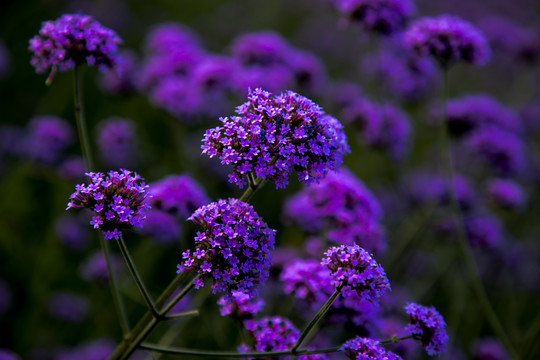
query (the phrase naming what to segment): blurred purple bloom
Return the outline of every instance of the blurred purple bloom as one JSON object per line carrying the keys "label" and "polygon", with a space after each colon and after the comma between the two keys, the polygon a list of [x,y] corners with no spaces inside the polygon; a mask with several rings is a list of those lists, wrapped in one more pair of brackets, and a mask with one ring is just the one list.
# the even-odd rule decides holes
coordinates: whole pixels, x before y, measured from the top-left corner
{"label": "blurred purple bloom", "polygon": [[231,296],[229,297],[224,296],[219,299],[217,303],[220,307],[220,314],[223,316],[228,316],[234,319],[243,321],[247,319],[253,318],[253,316],[261,311],[264,305],[264,301],[259,298],[253,298],[245,293],[237,291],[232,291]]}
{"label": "blurred purple bloom", "polygon": [[524,207],[526,200],[525,195],[520,184],[514,181],[506,179],[493,179],[487,183],[487,191],[488,197],[493,203],[502,208],[511,209],[518,209]]}
{"label": "blurred purple bloom", "polygon": [[276,184],[276,188],[284,188],[288,183],[288,176],[293,169],[297,170],[299,180],[310,183],[320,180],[328,171],[338,168],[342,161],[343,155],[349,151],[342,125],[334,118],[325,114],[317,104],[299,94],[289,91],[277,96],[261,89],[250,90],[247,102],[236,108],[236,116],[221,118],[223,125],[206,131],[203,141],[202,152],[210,157],[219,156],[223,164],[233,166],[233,171],[229,176],[229,181],[241,187],[245,185],[244,175],[251,173],[264,179],[268,179]]}
{"label": "blurred purple bloom", "polygon": [[[83,262],[79,268],[79,274],[82,279],[88,281],[97,281],[103,284],[107,284],[109,280],[109,276],[106,264],[106,261],[102,251],[98,251],[93,253]],[[115,254],[111,254],[111,264],[112,270],[116,275],[121,271],[122,267],[122,261],[120,257]]]}
{"label": "blurred purple bloom", "polygon": [[106,339],[98,339],[73,348],[63,350],[59,352],[55,358],[57,360],[107,360],[114,351],[116,347],[116,344],[110,340]]}
{"label": "blurred purple bloom", "polygon": [[198,208],[210,201],[208,196],[203,188],[192,178],[188,175],[170,175],[160,180],[152,183],[151,182],[149,192],[152,196],[150,203],[153,208],[167,213],[179,220],[184,220]]}
{"label": "blurred purple bloom", "polygon": [[176,244],[180,241],[181,227],[176,218],[169,213],[156,209],[150,209],[146,214],[146,218],[144,226],[136,231],[143,235],[148,236],[160,243],[165,245]]}
{"label": "blurred purple bloom", "polygon": [[182,254],[183,262],[179,264],[177,274],[183,271],[196,270],[201,277],[197,279],[196,288],[204,286],[204,279],[209,278],[213,279],[212,293],[226,292],[225,296],[232,296],[232,291],[240,291],[252,296],[258,295],[259,287],[266,281],[271,261],[271,252],[274,247],[275,230],[270,229],[257,214],[251,205],[235,199],[229,199],[211,203],[196,210],[189,219],[202,228],[195,238],[195,251],[187,250]]}
{"label": "blurred purple bloom", "polygon": [[0,160],[5,156],[20,156],[24,153],[25,145],[25,132],[24,128],[18,126],[12,125],[0,125]]}
{"label": "blurred purple bloom", "polygon": [[102,173],[86,173],[92,182],[88,185],[80,184],[76,186],[76,192],[72,194],[66,210],[73,208],[86,208],[91,210],[95,213],[90,223],[94,228],[103,230],[105,239],[118,239],[121,234],[121,230],[130,228],[134,226],[141,227],[145,219],[145,212],[150,208],[148,186],[144,182],[138,183],[142,178],[137,174],[127,170],[122,170],[119,172],[111,171],[106,175]]}
{"label": "blurred purple bloom", "polygon": [[317,184],[312,184],[287,200],[284,206],[284,219],[299,224],[304,230],[317,234],[324,232],[324,237],[333,242],[348,245],[357,244],[371,251],[380,252],[384,250],[386,246],[384,235],[384,230],[380,222],[382,217],[382,210],[378,201],[370,191],[359,179],[346,169],[342,168],[337,172],[330,172]]}
{"label": "blurred purple bloom", "polygon": [[116,63],[116,57],[117,45],[122,42],[115,32],[103,26],[89,15],[67,14],[54,21],[47,21],[42,24],[39,34],[30,40],[29,50],[33,52],[31,63],[38,73],[45,73],[50,67],[51,71],[50,80],[57,71],[65,71],[84,63],[102,68],[113,67]]}
{"label": "blurred purple bloom", "polygon": [[504,347],[498,339],[489,337],[479,339],[474,343],[472,353],[474,360],[510,360],[511,358],[509,354],[506,351]]}
{"label": "blurred purple bloom", "polygon": [[296,85],[301,89],[310,93],[317,94],[321,93],[324,88],[326,80],[326,71],[323,62],[318,57],[311,53],[304,51],[292,51],[290,56],[288,62],[292,70]]}
{"label": "blurred purple bloom", "polygon": [[0,348],[0,360],[21,360],[21,358],[16,354],[10,350],[4,348]]}
{"label": "blurred purple bloom", "polygon": [[172,115],[183,120],[191,120],[199,110],[203,104],[203,100],[200,91],[195,90],[188,78],[176,76],[168,76],[155,85],[150,92],[149,96],[151,103],[157,107],[165,110]]}
{"label": "blurred purple bloom", "polygon": [[332,283],[341,293],[345,298],[357,295],[363,299],[372,302],[376,302],[383,296],[386,291],[390,290],[390,284],[383,269],[370,255],[366,250],[355,244],[347,246],[343,245],[329,248],[325,254],[326,257],[322,259],[321,264],[328,267],[331,271]]}
{"label": "blurred purple bloom", "polygon": [[25,155],[31,160],[50,165],[57,163],[64,154],[63,153],[74,140],[74,132],[70,124],[64,119],[54,116],[38,116],[33,118],[27,126],[28,132],[23,142]]}
{"label": "blurred purple bloom", "polygon": [[387,350],[376,340],[368,338],[364,338],[357,336],[356,338],[349,340],[342,345],[340,349],[349,359],[354,360],[401,360],[401,357]]}
{"label": "blurred purple bloom", "polygon": [[254,66],[269,67],[275,65],[281,65],[287,63],[290,50],[291,50],[287,42],[282,36],[277,33],[269,31],[243,34],[236,38],[231,46],[231,50],[234,57],[239,60],[243,66]]}
{"label": "blurred purple bloom", "polygon": [[405,27],[408,20],[415,11],[415,5],[409,0],[335,0],[339,9],[351,22],[360,24],[365,30],[370,31],[384,35],[390,35],[400,31]]}
{"label": "blurred purple bloom", "polygon": [[364,98],[364,93],[361,87],[356,83],[344,80],[340,80],[338,81],[334,81],[328,88],[326,95],[330,100],[335,108],[340,110],[349,106],[352,104],[356,103],[359,99]]}
{"label": "blurred purple bloom", "polygon": [[478,29],[468,22],[456,16],[444,14],[437,17],[425,17],[417,20],[409,26],[404,35],[406,44],[411,48],[416,50],[420,55],[432,55],[442,66],[446,67],[457,62],[463,61],[479,65],[483,65],[488,62],[491,56],[491,51],[485,37]]}
{"label": "blurred purple bloom", "polygon": [[10,288],[6,282],[0,279],[0,317],[8,310],[11,305],[12,301],[12,293]]}
{"label": "blurred purple bloom", "polygon": [[233,85],[239,95],[245,95],[247,90],[251,88],[264,88],[271,92],[280,92],[293,86],[294,75],[290,69],[284,66],[279,66],[273,65],[266,67],[260,67],[256,66],[252,67],[239,67],[233,77],[234,84]]}
{"label": "blurred purple bloom", "polygon": [[417,303],[407,303],[404,308],[406,313],[409,315],[409,325],[404,329],[417,340],[421,342],[429,356],[432,356],[446,352],[448,340],[448,336],[446,332],[446,324],[443,318],[434,307],[428,307],[416,304]]}
{"label": "blurred purple bloom", "polygon": [[56,292],[49,297],[47,306],[49,314],[53,317],[60,320],[71,323],[81,323],[88,316],[90,304],[86,298],[70,292]]}
{"label": "blurred purple bloom", "polygon": [[145,41],[145,50],[150,53],[162,55],[188,48],[200,48],[200,41],[195,33],[190,29],[182,24],[172,22],[160,24],[152,28],[147,35]]}
{"label": "blurred purple bloom", "polygon": [[82,156],[70,156],[64,160],[58,165],[57,170],[58,175],[62,178],[67,180],[80,181],[84,179],[85,165]]}
{"label": "blurred purple bloom", "polygon": [[500,246],[503,240],[502,225],[499,219],[492,215],[474,215],[464,219],[467,237],[471,245],[475,248],[485,250],[493,249]]}
{"label": "blurred purple bloom", "polygon": [[367,145],[387,151],[389,155],[395,159],[402,159],[408,151],[411,129],[410,122],[406,114],[401,110],[388,104],[382,105],[377,104],[366,99],[360,99],[343,110],[345,120],[351,122],[359,128],[360,136],[363,142]]}
{"label": "blurred purple bloom", "polygon": [[80,251],[84,250],[88,247],[90,238],[86,218],[69,214],[71,215],[63,215],[57,218],[54,226],[56,235],[65,246],[71,250],[76,251]]}
{"label": "blurred purple bloom", "polygon": [[138,60],[136,54],[132,51],[122,51],[117,58],[117,63],[114,69],[107,69],[100,75],[99,82],[100,88],[106,93],[114,95],[125,95],[135,91],[136,89],[136,79],[135,77],[138,70],[137,65]]}
{"label": "blurred purple bloom", "polygon": [[96,139],[101,160],[107,168],[133,168],[137,165],[139,157],[138,153],[136,129],[135,124],[133,120],[116,117],[112,117],[101,121],[97,127],[97,139]]}

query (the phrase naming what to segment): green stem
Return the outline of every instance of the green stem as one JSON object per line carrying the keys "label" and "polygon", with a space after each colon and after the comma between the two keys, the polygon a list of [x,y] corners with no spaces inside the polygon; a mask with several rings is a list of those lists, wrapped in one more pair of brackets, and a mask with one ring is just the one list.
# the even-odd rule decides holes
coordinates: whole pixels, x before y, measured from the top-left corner
{"label": "green stem", "polygon": [[80,68],[77,64],[74,69],[74,109],[78,133],[81,145],[81,149],[86,171],[94,171],[94,165],[88,133],[86,124],[84,108],[84,103],[82,97],[82,90],[80,76]]}
{"label": "green stem", "polygon": [[413,335],[409,335],[400,337],[398,337],[395,335],[390,338],[385,340],[380,341],[380,345],[385,346],[383,345],[388,345],[392,344],[397,343],[404,340],[412,339],[414,338]]}
{"label": "green stem", "polygon": [[339,347],[311,350],[302,349],[296,350],[293,354],[291,350],[282,351],[264,352],[239,353],[237,352],[203,351],[195,349],[190,349],[177,347],[159,346],[148,343],[144,343],[139,346],[143,349],[154,351],[162,353],[182,355],[188,355],[206,357],[235,358],[244,358],[253,357],[257,358],[293,355],[304,355],[340,352]]}
{"label": "green stem", "polygon": [[260,188],[265,184],[266,180],[259,177],[258,179],[254,180],[253,179],[249,173],[248,178],[248,187],[243,194],[239,199],[240,201],[247,202],[252,198],[256,191]]}
{"label": "green stem", "polygon": [[137,286],[144,298],[146,302],[149,309],[154,317],[159,317],[158,312],[150,295],[143,282],[141,277],[138,272],[126,246],[122,234],[120,234],[118,244],[124,259],[132,276],[135,281]]}
{"label": "green stem", "polygon": [[463,217],[458,201],[454,185],[454,167],[447,127],[448,72],[448,68],[443,68],[443,100],[442,104],[443,108],[443,120],[441,126],[441,139],[445,155],[443,162],[446,166],[448,186],[451,196],[451,203],[455,219],[460,249],[464,255],[467,268],[472,280],[472,287],[478,299],[488,321],[497,335],[505,345],[510,354],[513,359],[520,359],[513,345],[506,334],[504,329],[488,298],[485,290],[481,281],[479,272],[471,249],[469,243],[465,229]]}
{"label": "green stem", "polygon": [[193,316],[197,316],[200,314],[198,310],[191,310],[189,311],[183,312],[171,315],[168,315],[163,318],[166,320],[173,320],[185,317]]}
{"label": "green stem", "polygon": [[[125,337],[121,344],[117,347],[115,351],[109,358],[109,360],[123,359],[127,359],[158,324],[162,320],[165,318],[169,310],[188,293],[195,287],[193,283],[198,276],[197,275],[182,289],[178,295],[165,306],[162,310],[158,312],[158,318],[154,317],[151,312],[147,312],[140,320],[131,332]],[[173,280],[156,301],[156,305],[159,309],[165,303],[177,287],[183,278],[185,273],[181,273]]]}
{"label": "green stem", "polygon": [[340,289],[336,289],[330,297],[322,306],[302,332],[299,337],[297,341],[291,349],[291,353],[297,354],[297,350],[304,340],[308,335],[314,326],[318,324],[318,323],[326,313],[340,293]]}

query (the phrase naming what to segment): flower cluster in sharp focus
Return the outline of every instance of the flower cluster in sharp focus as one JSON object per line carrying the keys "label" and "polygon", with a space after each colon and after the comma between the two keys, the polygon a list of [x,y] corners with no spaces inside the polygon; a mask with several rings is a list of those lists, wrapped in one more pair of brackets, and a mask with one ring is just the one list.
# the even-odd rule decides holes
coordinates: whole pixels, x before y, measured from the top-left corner
{"label": "flower cluster in sharp focus", "polygon": [[270,229],[257,214],[251,205],[236,199],[229,199],[211,203],[196,210],[189,219],[202,228],[195,238],[195,251],[189,249],[182,253],[183,262],[178,265],[178,273],[187,270],[196,270],[199,275],[195,283],[197,288],[204,286],[204,278],[213,278],[212,289],[213,293],[224,292],[229,296],[236,290],[253,296],[257,294],[260,287],[267,279],[271,262],[271,252],[274,247],[275,230]]}
{"label": "flower cluster in sharp focus", "polygon": [[401,360],[401,357],[392,352],[388,351],[376,340],[357,336],[356,338],[349,340],[345,343],[344,343],[340,349],[349,359],[354,360]]}
{"label": "flower cluster in sharp focus", "polygon": [[410,324],[404,329],[417,340],[419,340],[429,355],[436,355],[446,351],[448,336],[446,332],[446,324],[443,318],[434,307],[428,307],[416,304],[417,303],[407,303],[404,309],[409,316],[409,320]]}
{"label": "flower cluster in sharp focus", "polygon": [[288,183],[289,173],[296,169],[300,181],[309,183],[320,180],[329,170],[336,170],[342,162],[343,154],[350,152],[342,126],[334,117],[325,114],[319,106],[303,96],[291,91],[276,96],[257,87],[249,92],[248,101],[236,108],[236,116],[221,118],[223,125],[206,131],[202,144],[203,153],[211,157],[218,156],[222,164],[231,165],[233,170],[229,177],[230,182],[242,187],[246,184],[245,175],[252,174],[259,178],[267,179],[275,183],[277,188],[284,188]]}
{"label": "flower cluster in sharp focus", "polygon": [[491,57],[491,51],[487,40],[481,31],[468,22],[456,16],[450,15],[442,15],[438,17],[429,17],[421,18],[411,24],[404,34],[406,44],[422,55],[429,55],[434,57],[442,66],[446,67],[457,62],[463,61],[479,65],[483,65],[489,61]]}
{"label": "flower cluster in sharp focus", "polygon": [[58,71],[65,71],[73,68],[77,65],[85,63],[91,66],[97,66],[103,68],[115,66],[117,46],[122,41],[114,31],[103,26],[89,15],[67,14],[54,21],[48,21],[44,22],[38,34],[30,40],[29,50],[33,52],[31,63],[38,73],[45,73],[50,67],[52,76]]}
{"label": "flower cluster in sharp focus", "polygon": [[121,230],[130,228],[134,226],[141,227],[145,217],[145,213],[150,207],[149,201],[148,186],[143,182],[138,181],[143,179],[137,174],[127,170],[120,170],[120,172],[111,171],[106,175],[100,172],[85,173],[90,179],[90,184],[80,184],[76,186],[76,192],[72,194],[66,210],[72,208],[86,208],[91,210],[95,213],[90,223],[94,228],[103,230],[105,239],[118,239],[121,234]]}
{"label": "flower cluster in sharp focus", "polygon": [[373,302],[377,301],[383,296],[386,291],[390,290],[390,284],[387,278],[384,270],[370,255],[366,250],[355,244],[356,245],[342,245],[338,247],[332,247],[325,253],[326,257],[322,259],[321,264],[328,267],[331,272],[332,281],[336,288],[340,290],[344,297],[354,296],[356,294],[365,300]]}

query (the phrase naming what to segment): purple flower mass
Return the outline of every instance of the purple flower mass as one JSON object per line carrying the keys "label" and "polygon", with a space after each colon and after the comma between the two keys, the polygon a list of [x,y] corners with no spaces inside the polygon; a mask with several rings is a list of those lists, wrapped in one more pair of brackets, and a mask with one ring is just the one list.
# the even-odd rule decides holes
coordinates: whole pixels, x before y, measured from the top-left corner
{"label": "purple flower mass", "polygon": [[88,185],[80,184],[76,186],[76,192],[72,194],[66,210],[73,208],[87,208],[95,212],[90,223],[94,228],[103,230],[105,239],[118,238],[121,234],[121,230],[135,226],[140,227],[145,219],[145,213],[150,207],[147,190],[148,186],[144,182],[138,183],[141,177],[137,174],[127,170],[121,170],[120,172],[110,171],[106,176],[102,173],[86,173],[92,182]]}
{"label": "purple flower mass", "polygon": [[402,30],[415,10],[414,4],[409,0],[335,0],[338,6],[339,10],[347,16],[351,22],[358,23],[367,30],[386,35],[390,35]]}
{"label": "purple flower mass", "polygon": [[112,117],[99,122],[97,129],[97,142],[100,153],[100,157],[104,165],[109,168],[118,168],[123,167],[132,168],[138,163],[137,140],[135,124],[133,120],[116,117]]}
{"label": "purple flower mass", "polygon": [[38,34],[30,40],[29,50],[33,52],[31,63],[38,73],[45,73],[50,67],[52,76],[58,71],[65,71],[73,68],[77,65],[85,63],[91,66],[97,66],[101,68],[109,68],[115,65],[117,46],[122,41],[114,31],[102,26],[99,22],[93,20],[91,16],[75,14],[67,14],[54,21],[48,21],[44,22]]}
{"label": "purple flower mass", "polygon": [[487,191],[489,199],[496,205],[502,208],[511,209],[518,209],[524,206],[526,200],[524,192],[520,184],[514,181],[505,179],[493,179],[487,185]]}
{"label": "purple flower mass", "polygon": [[366,186],[354,175],[343,168],[336,172],[331,172],[317,184],[313,184],[287,200],[284,211],[284,218],[299,224],[303,229],[312,233],[320,233],[325,232],[324,237],[334,243],[350,245],[357,244],[371,251],[378,252],[383,251],[386,246],[383,229],[381,224],[382,212],[381,206],[378,201]]}
{"label": "purple flower mass", "polygon": [[228,316],[237,320],[244,320],[252,317],[261,311],[264,305],[264,300],[257,298],[251,298],[248,294],[238,291],[232,291],[231,295],[230,297],[224,296],[219,299],[217,303],[220,307],[220,314],[223,316]]}
{"label": "purple flower mass", "polygon": [[443,14],[438,17],[427,17],[421,18],[410,25],[404,34],[405,38],[405,43],[411,48],[415,50],[422,55],[432,55],[442,66],[446,67],[454,63],[463,61],[479,65],[483,65],[488,62],[491,56],[491,51],[484,35],[478,29],[468,22],[456,16]]}
{"label": "purple flower mass", "polygon": [[73,129],[67,121],[61,118],[54,116],[37,116],[32,119],[27,126],[28,130],[28,134],[23,141],[24,145],[23,150],[26,156],[31,160],[50,165],[55,164],[60,160],[64,152],[74,139],[74,134]]}
{"label": "purple flower mass", "polygon": [[320,180],[328,171],[337,169],[342,162],[343,154],[350,152],[342,126],[339,121],[323,112],[321,108],[310,100],[290,90],[277,96],[261,89],[256,89],[249,92],[248,101],[236,109],[237,116],[221,118],[223,125],[206,131],[202,144],[203,153],[211,157],[218,156],[223,164],[232,165],[233,171],[229,176],[229,181],[243,188],[246,182],[243,176],[252,173],[257,177],[270,180],[276,184],[276,188],[284,188],[288,183],[288,176],[293,169],[297,171],[299,180],[308,183]]}
{"label": "purple flower mass", "polygon": [[195,251],[187,250],[182,254],[183,262],[179,264],[177,273],[195,269],[200,276],[196,281],[196,288],[203,287],[205,278],[213,278],[212,289],[213,293],[226,292],[226,296],[231,296],[233,291],[240,291],[252,296],[257,295],[259,288],[267,279],[271,262],[271,252],[274,247],[275,230],[270,229],[257,214],[251,205],[235,199],[228,199],[208,204],[196,210],[189,219],[202,228],[195,238]]}
{"label": "purple flower mass", "polygon": [[355,244],[350,246],[343,245],[339,247],[332,247],[325,252],[326,257],[322,259],[321,264],[328,267],[331,272],[332,282],[335,287],[340,290],[345,298],[357,295],[361,298],[371,302],[376,302],[383,296],[386,291],[390,290],[390,284],[386,276],[384,269],[372,258],[366,250]]}
{"label": "purple flower mass", "polygon": [[364,338],[357,336],[356,338],[349,340],[345,343],[344,343],[340,349],[349,359],[354,360],[401,360],[401,357],[387,350],[376,340],[368,338]]}
{"label": "purple flower mass", "polygon": [[446,331],[446,324],[443,318],[434,307],[427,307],[413,303],[407,303],[404,308],[409,317],[410,324],[404,329],[416,339],[420,341],[429,355],[437,355],[446,351],[448,341],[448,337]]}

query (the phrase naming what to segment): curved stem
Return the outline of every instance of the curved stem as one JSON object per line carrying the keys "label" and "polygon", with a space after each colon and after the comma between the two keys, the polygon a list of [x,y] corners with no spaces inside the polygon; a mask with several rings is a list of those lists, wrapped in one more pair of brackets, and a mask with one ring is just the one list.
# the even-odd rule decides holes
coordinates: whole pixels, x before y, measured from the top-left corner
{"label": "curved stem", "polygon": [[149,309],[154,317],[158,317],[159,315],[157,310],[152,299],[141,278],[138,272],[126,246],[122,234],[120,234],[118,242],[121,252],[130,272],[146,302]]}
{"label": "curved stem", "polygon": [[256,191],[260,188],[265,184],[266,180],[261,178],[254,179],[252,174],[248,174],[248,187],[243,194],[239,199],[240,201],[247,202],[252,198]]}
{"label": "curved stem", "polygon": [[94,165],[86,123],[84,108],[84,104],[82,96],[82,90],[80,76],[80,66],[76,65],[74,69],[74,109],[78,133],[80,141],[83,160],[85,164],[86,171],[94,171]]}
{"label": "curved stem", "polygon": [[[237,352],[203,351],[195,349],[191,349],[178,347],[160,346],[148,343],[142,343],[140,347],[143,349],[154,351],[162,353],[182,355],[188,355],[206,357],[235,358],[242,358],[255,357],[257,358],[293,355],[292,351],[288,350],[284,351],[264,352],[239,353]],[[339,352],[339,347],[330,348],[311,350],[302,349],[294,351],[294,355],[306,355]]]}
{"label": "curved stem", "polygon": [[380,345],[388,345],[400,342],[401,341],[409,339],[413,339],[414,337],[413,335],[409,335],[400,337],[398,337],[395,335],[390,338],[385,340],[379,341]]}
{"label": "curved stem", "polygon": [[497,335],[504,344],[513,359],[520,359],[507,335],[503,327],[488,298],[480,278],[480,274],[468,241],[463,219],[463,215],[459,206],[454,184],[454,167],[450,144],[447,131],[447,110],[448,88],[448,70],[445,66],[443,69],[443,111],[442,113],[444,117],[441,126],[441,139],[445,155],[444,163],[446,168],[447,174],[448,187],[450,192],[451,202],[458,234],[458,242],[465,259],[467,270],[471,276],[473,290],[478,299],[488,321]]}
{"label": "curved stem", "polygon": [[318,324],[318,323],[326,313],[340,293],[340,289],[336,289],[329,299],[324,303],[319,311],[315,315],[310,322],[305,328],[300,335],[297,341],[291,349],[291,353],[297,354],[297,350],[307,336],[310,332],[313,327]]}

